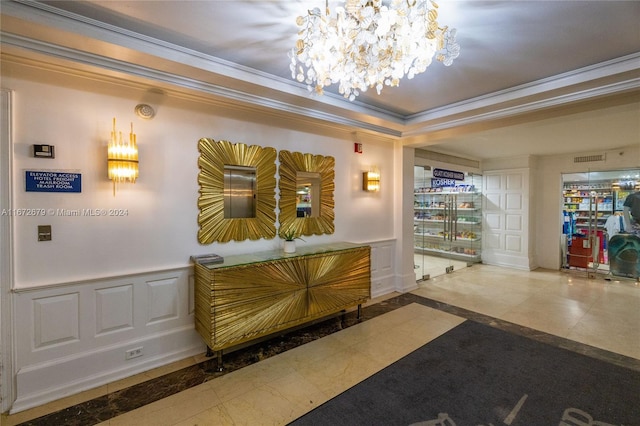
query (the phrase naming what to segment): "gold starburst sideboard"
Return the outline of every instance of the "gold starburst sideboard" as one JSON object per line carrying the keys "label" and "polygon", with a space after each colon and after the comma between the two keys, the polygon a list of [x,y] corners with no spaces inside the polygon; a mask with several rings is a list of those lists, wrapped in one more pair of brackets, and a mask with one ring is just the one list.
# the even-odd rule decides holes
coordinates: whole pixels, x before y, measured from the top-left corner
{"label": "gold starburst sideboard", "polygon": [[216,264],[195,263],[195,326],[210,350],[217,351],[220,368],[222,350],[271,334],[340,312],[348,308],[361,305],[370,298],[371,267],[370,266],[370,246],[347,243],[335,243],[322,245],[299,247],[295,254],[284,254],[281,250],[225,257],[224,263]]}

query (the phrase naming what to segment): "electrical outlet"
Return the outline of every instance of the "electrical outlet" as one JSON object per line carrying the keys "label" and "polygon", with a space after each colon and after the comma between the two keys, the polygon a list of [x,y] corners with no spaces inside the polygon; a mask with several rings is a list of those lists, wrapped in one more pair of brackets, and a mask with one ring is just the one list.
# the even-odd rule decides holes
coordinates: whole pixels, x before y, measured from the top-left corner
{"label": "electrical outlet", "polygon": [[127,360],[142,356],[143,354],[143,347],[138,347],[136,348],[130,349],[125,352],[125,359]]}

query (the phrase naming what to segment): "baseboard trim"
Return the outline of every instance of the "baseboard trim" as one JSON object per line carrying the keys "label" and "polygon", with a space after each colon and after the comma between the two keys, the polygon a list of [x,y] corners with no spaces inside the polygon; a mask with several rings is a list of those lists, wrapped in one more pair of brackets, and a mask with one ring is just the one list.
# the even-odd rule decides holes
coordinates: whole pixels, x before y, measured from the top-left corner
{"label": "baseboard trim", "polygon": [[[16,378],[18,395],[10,410],[12,414],[32,408],[72,395],[108,384],[118,380],[197,355],[205,352],[206,346],[192,327],[182,327],[167,333],[162,333],[139,340],[122,343],[98,350],[94,350],[49,362],[30,366],[19,371]],[[123,354],[126,348],[141,346],[149,349],[149,355],[133,360],[123,361]],[[173,348],[166,352],[153,352],[155,348]],[[70,376],[70,372],[75,372],[76,377]]]}

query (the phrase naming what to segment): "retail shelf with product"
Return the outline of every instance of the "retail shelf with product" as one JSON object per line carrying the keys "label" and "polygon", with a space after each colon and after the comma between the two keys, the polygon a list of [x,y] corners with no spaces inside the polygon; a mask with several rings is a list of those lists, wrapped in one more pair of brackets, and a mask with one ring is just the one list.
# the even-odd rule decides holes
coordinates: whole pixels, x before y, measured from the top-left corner
{"label": "retail shelf with product", "polygon": [[471,262],[477,262],[481,261],[481,194],[469,185],[452,188],[428,188],[420,187],[415,189],[414,198],[414,246],[417,253],[448,256],[455,259]]}
{"label": "retail shelf with product", "polygon": [[622,218],[626,198],[635,190],[640,190],[640,169],[594,171],[563,174],[562,203],[563,234],[562,238],[563,267],[574,267],[597,270],[604,273],[611,273],[609,266],[610,253],[609,249],[610,241],[621,232],[626,232]]}
{"label": "retail shelf with product", "polygon": [[614,196],[610,182],[602,183],[579,183],[565,184],[563,189],[564,205],[564,211],[575,213],[573,217],[576,230],[580,231],[580,228],[588,228],[592,226],[603,230],[607,219],[614,211]]}

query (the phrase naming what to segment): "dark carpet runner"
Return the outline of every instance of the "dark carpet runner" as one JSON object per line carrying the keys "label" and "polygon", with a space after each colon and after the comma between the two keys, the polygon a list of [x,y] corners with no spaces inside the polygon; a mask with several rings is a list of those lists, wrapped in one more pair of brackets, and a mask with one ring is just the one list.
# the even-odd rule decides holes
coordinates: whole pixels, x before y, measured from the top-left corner
{"label": "dark carpet runner", "polygon": [[467,321],[298,419],[292,425],[339,425],[494,426],[502,425],[521,426],[602,426],[613,425],[640,426],[640,372],[634,371],[564,349],[552,346],[471,321]]}

